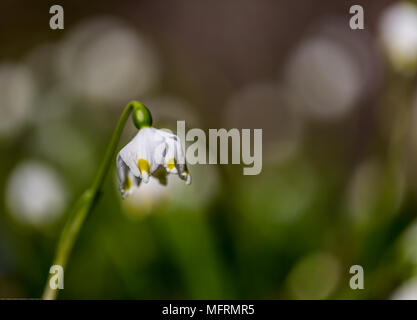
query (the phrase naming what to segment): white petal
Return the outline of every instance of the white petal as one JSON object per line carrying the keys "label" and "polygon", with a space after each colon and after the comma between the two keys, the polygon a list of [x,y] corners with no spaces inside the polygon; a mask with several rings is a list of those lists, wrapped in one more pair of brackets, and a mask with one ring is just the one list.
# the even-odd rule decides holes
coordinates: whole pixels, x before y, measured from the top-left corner
{"label": "white petal", "polygon": [[139,186],[141,181],[138,177],[134,176],[130,169],[129,168],[125,163],[122,158],[118,155],[117,158],[117,165],[120,182],[120,191],[122,195],[123,198],[132,193],[134,189],[135,188]]}
{"label": "white petal", "polygon": [[172,138],[168,138],[165,140],[166,148],[166,153],[164,158],[164,162],[163,164],[166,170],[170,173],[177,174],[177,166],[176,168],[177,160],[177,156],[175,140],[171,139]]}
{"label": "white petal", "polygon": [[140,172],[137,166],[137,154],[139,150],[138,149],[140,146],[140,140],[139,132],[125,147],[120,150],[119,155],[124,162],[129,168],[130,170],[135,176],[140,177]]}
{"label": "white petal", "polygon": [[144,183],[148,183],[149,181],[149,177],[148,173],[144,172],[142,174],[142,180]]}
{"label": "white petal", "polygon": [[119,152],[119,154],[117,156],[116,164],[118,172],[119,180],[122,186],[124,184],[126,177],[128,169],[125,163],[121,157]]}
{"label": "white petal", "polygon": [[[167,171],[173,173],[178,173],[179,177],[183,180],[185,180],[187,184],[191,184],[191,177],[189,173],[187,168],[186,161],[183,151],[179,137],[173,134],[166,132],[162,130],[159,130],[159,134],[163,135],[168,146],[165,164]],[[172,163],[172,159],[174,156],[175,162],[175,170],[169,170],[168,165],[170,163]]]}

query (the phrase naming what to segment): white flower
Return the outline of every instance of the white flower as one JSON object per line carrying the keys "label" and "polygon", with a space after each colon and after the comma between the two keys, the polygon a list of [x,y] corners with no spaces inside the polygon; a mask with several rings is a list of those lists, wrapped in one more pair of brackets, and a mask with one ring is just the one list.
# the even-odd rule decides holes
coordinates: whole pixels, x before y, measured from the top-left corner
{"label": "white flower", "polygon": [[191,177],[188,171],[181,145],[180,140],[176,135],[151,127],[143,127],[137,134],[119,153],[117,157],[117,165],[120,182],[120,189],[123,198],[133,192],[134,188],[139,186],[141,182],[147,183],[149,180],[149,176],[153,176],[159,180],[161,184],[166,184],[166,175],[170,173],[176,174],[188,184],[191,184]]}

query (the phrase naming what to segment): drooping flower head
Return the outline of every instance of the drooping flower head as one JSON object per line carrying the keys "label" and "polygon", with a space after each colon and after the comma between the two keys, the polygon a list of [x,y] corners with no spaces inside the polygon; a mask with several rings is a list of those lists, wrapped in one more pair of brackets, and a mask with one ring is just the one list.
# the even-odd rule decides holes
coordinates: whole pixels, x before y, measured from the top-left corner
{"label": "drooping flower head", "polygon": [[120,190],[123,198],[132,193],[135,187],[139,187],[142,181],[146,184],[149,180],[150,176],[157,178],[161,184],[166,184],[166,178],[167,174],[176,174],[188,184],[191,184],[191,177],[187,168],[180,140],[176,135],[163,130],[151,127],[152,123],[152,119],[147,107],[136,115],[140,122],[138,133],[125,147],[121,149],[117,157],[117,165],[120,182]]}

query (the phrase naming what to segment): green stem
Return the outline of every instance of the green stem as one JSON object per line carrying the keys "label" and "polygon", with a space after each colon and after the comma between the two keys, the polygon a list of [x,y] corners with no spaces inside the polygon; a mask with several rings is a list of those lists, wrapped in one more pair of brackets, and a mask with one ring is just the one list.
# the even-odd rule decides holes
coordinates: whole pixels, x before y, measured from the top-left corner
{"label": "green stem", "polygon": [[[120,137],[127,119],[132,111],[133,113],[133,121],[138,130],[142,127],[152,125],[152,119],[149,110],[142,104],[133,100],[125,108],[121,116],[113,133],[102,162],[91,187],[85,191],[75,204],[70,214],[62,232],[57,248],[53,265],[60,265],[64,271],[72,249],[80,230],[86,218],[96,204],[101,191],[102,186],[114,157]],[[58,293],[58,289],[52,289],[50,285],[50,281],[53,274],[49,274],[44,290],[42,298],[48,300],[56,299]]]}

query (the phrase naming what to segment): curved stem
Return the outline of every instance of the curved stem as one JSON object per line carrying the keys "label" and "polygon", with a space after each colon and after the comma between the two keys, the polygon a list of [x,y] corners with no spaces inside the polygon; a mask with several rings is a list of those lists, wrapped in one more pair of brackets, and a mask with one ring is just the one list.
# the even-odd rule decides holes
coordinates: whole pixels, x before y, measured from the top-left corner
{"label": "curved stem", "polygon": [[[112,162],[124,126],[127,119],[132,111],[136,111],[144,106],[137,102],[133,101],[127,105],[122,114],[113,133],[102,162],[96,175],[92,185],[88,190],[86,190],[75,204],[70,214],[62,232],[57,248],[53,265],[58,265],[65,269],[69,256],[81,228],[86,218],[97,202],[102,186]],[[52,300],[57,298],[58,289],[52,289],[50,285],[50,281],[53,274],[49,274],[43,293],[42,299]],[[138,129],[137,119],[134,122]]]}

